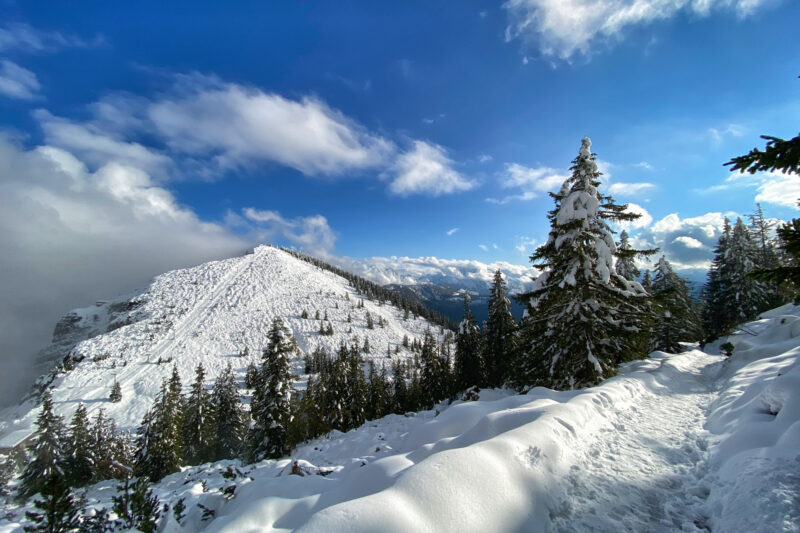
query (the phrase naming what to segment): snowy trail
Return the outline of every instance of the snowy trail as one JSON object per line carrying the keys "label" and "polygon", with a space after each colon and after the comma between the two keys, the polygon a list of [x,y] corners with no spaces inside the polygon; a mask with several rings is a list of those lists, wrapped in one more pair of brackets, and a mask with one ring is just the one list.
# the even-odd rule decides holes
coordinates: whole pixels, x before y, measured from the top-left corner
{"label": "snowy trail", "polygon": [[708,432],[704,429],[710,404],[717,395],[712,378],[718,368],[718,358],[711,358],[697,352],[698,369],[685,368],[666,384],[665,394],[644,394],[638,403],[613,408],[607,422],[573,459],[565,484],[565,497],[562,501],[562,507],[553,518],[553,528],[557,531],[708,531],[705,506],[709,489],[703,478],[707,474]]}

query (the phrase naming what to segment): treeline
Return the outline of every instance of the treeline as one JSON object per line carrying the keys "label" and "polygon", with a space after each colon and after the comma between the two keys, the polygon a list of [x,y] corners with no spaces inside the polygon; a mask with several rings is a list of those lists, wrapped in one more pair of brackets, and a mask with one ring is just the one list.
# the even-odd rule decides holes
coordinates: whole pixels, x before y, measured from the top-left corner
{"label": "treeline", "polygon": [[370,299],[387,302],[405,311],[424,318],[430,322],[451,330],[455,330],[455,323],[449,318],[428,308],[420,302],[409,299],[392,290],[388,289],[354,274],[298,251],[287,248],[281,247],[279,249],[315,266],[333,273],[348,280],[351,286],[361,294]]}

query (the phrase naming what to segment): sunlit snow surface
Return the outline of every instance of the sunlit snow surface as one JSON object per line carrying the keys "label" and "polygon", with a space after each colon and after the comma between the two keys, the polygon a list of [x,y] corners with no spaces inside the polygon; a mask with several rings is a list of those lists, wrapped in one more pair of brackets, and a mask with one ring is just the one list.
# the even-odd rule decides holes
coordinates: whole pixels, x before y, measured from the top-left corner
{"label": "sunlit snow surface", "polygon": [[[185,498],[188,516],[178,525],[170,515],[162,531],[478,531],[800,531],[800,309],[787,305],[746,326],[747,332],[729,338],[737,347],[731,360],[694,350],[676,356],[657,352],[648,359],[626,365],[618,376],[592,389],[570,392],[535,389],[523,396],[504,391],[482,391],[481,401],[461,403],[409,417],[392,415],[342,435],[338,433],[300,447],[290,458],[245,466],[228,462],[192,468],[167,477],[155,488],[163,503]],[[90,489],[89,500],[106,506],[113,492],[109,482]],[[220,473],[231,464],[239,469],[236,479],[225,479]],[[203,521],[199,504],[216,511],[216,517]],[[0,521],[0,532],[17,530],[17,523]],[[234,499],[227,500],[220,490],[236,484]],[[705,348],[710,353],[719,352],[717,344]],[[23,509],[10,509],[19,518]]]}
{"label": "sunlit snow surface", "polygon": [[[72,352],[85,358],[72,371],[54,380],[53,397],[56,410],[68,420],[80,402],[87,405],[90,417],[101,407],[115,419],[120,429],[135,429],[150,406],[164,379],[176,364],[186,387],[193,379],[198,362],[205,366],[207,387],[230,362],[241,382],[249,362],[259,362],[273,317],[281,317],[295,337],[302,352],[308,354],[320,345],[333,355],[343,342],[363,344],[368,337],[371,353],[364,358],[388,365],[387,348],[391,349],[392,357],[407,357],[411,354],[401,346],[404,336],[420,339],[429,328],[438,338],[439,327],[412,316],[404,321],[402,311],[390,305],[365,300],[363,309],[357,306],[361,297],[346,280],[274,248],[261,246],[252,254],[170,272],[157,277],[144,293],[131,299],[142,304],[131,313],[131,324],[80,343]],[[30,403],[0,411],[0,438],[15,431],[30,430],[38,412]],[[316,312],[324,319],[326,312],[334,331],[332,336],[319,336],[320,321],[314,319]],[[122,402],[114,404],[107,401],[115,376],[122,386]],[[92,307],[75,311],[90,322],[96,310]],[[367,329],[366,312],[372,315],[375,327]],[[302,374],[302,360],[295,360],[295,374]],[[380,317],[385,320],[385,328],[378,325]],[[247,347],[248,357],[238,356]],[[310,319],[300,318],[305,309]]]}

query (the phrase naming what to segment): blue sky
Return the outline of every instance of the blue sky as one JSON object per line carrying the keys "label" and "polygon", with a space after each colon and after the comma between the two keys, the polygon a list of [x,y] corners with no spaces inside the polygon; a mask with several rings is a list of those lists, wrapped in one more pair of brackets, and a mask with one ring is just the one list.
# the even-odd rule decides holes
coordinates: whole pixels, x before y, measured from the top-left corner
{"label": "blue sky", "polygon": [[[517,0],[513,2],[293,3],[242,2],[234,7],[214,2],[83,3],[4,3],[5,38],[1,50],[6,79],[28,75],[27,91],[11,88],[0,101],[1,124],[21,149],[50,145],[78,157],[91,173],[114,161],[147,171],[153,186],[169,191],[177,205],[240,236],[267,235],[269,239],[350,256],[421,255],[525,263],[533,245],[546,237],[545,211],[552,206],[547,194],[577,152],[581,136],[591,136],[617,199],[642,206],[656,222],[673,212],[682,220],[712,212],[751,212],[760,186],[785,187],[777,178],[732,182],[721,163],[757,144],[759,133],[795,136],[800,112],[800,67],[797,62],[799,5],[786,1],[644,2],[644,14],[625,11],[630,2]],[[775,201],[775,194],[762,204],[768,215],[786,219],[795,213],[792,201]],[[304,221],[323,216],[330,234],[305,241]],[[320,120],[318,139],[292,121]],[[268,219],[245,216],[244,208],[274,212]],[[98,154],[108,138],[118,145]]]}

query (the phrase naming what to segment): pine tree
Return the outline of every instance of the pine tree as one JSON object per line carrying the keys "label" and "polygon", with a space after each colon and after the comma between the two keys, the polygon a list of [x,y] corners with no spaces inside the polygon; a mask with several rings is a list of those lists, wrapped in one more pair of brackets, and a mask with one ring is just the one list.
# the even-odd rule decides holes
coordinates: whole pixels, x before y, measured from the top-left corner
{"label": "pine tree", "polygon": [[647,348],[647,333],[641,318],[647,315],[646,294],[642,286],[617,274],[614,268],[614,256],[618,252],[608,221],[629,221],[639,216],[625,211],[627,206],[614,204],[611,197],[599,193],[600,177],[589,139],[584,137],[580,151],[571,168],[572,175],[564,183],[557,194],[551,193],[556,205],[548,215],[551,225],[548,241],[536,250],[531,259],[540,272],[531,291],[520,297],[528,302],[527,318],[523,323],[523,339],[526,344],[517,378],[520,386],[543,385],[559,389],[570,389],[592,385],[614,374],[618,363],[645,356]]}
{"label": "pine tree", "polygon": [[79,508],[62,473],[57,470],[51,470],[47,476],[41,480],[40,491],[42,498],[34,500],[34,507],[39,511],[29,511],[25,513],[27,519],[31,521],[34,525],[23,527],[26,532],[64,533],[78,530],[80,526]]}
{"label": "pine tree", "polygon": [[501,271],[497,269],[495,273],[488,304],[489,312],[486,327],[486,338],[484,359],[486,366],[486,377],[488,385],[492,387],[499,387],[511,378],[511,365],[516,355],[517,343],[516,333],[517,325],[511,313],[511,303],[507,296],[507,287]]}
{"label": "pine tree", "polygon": [[90,428],[91,440],[91,454],[93,465],[93,477],[92,481],[96,482],[114,478],[119,469],[115,464],[130,465],[129,458],[120,457],[120,449],[125,447],[119,442],[122,438],[116,435],[114,420],[106,417],[103,409],[99,409]]}
{"label": "pine tree", "polygon": [[140,477],[131,485],[130,478],[126,477],[123,482],[117,486],[117,495],[112,498],[113,504],[112,510],[117,514],[119,525],[129,529],[136,529],[144,533],[152,533],[156,530],[160,516],[160,510],[159,501],[148,485],[147,477]]}
{"label": "pine tree", "polygon": [[707,332],[712,339],[729,332],[736,326],[746,321],[754,319],[759,312],[766,308],[770,300],[767,288],[763,282],[753,279],[749,274],[755,270],[758,259],[759,251],[748,229],[739,218],[732,230],[726,218],[724,229],[716,248],[706,287],[708,299],[706,303],[704,320]]}
{"label": "pine tree", "polygon": [[121,387],[118,381],[115,379],[111,390],[109,396],[109,401],[113,403],[117,403],[121,401],[122,398]]}
{"label": "pine tree", "polygon": [[251,406],[251,426],[247,434],[248,458],[252,463],[267,458],[279,458],[287,453],[286,442],[286,430],[290,421],[291,374],[288,356],[294,350],[291,336],[280,318],[275,318],[271,327],[268,346],[263,352],[260,373],[262,386],[255,389]]}
{"label": "pine tree", "polygon": [[238,456],[245,430],[245,420],[243,411],[239,400],[235,377],[230,364],[225,369],[217,378],[212,394],[212,402],[214,410],[216,451],[215,460],[233,459]]}
{"label": "pine tree", "polygon": [[408,399],[408,395],[406,379],[406,366],[402,361],[396,360],[392,362],[393,391],[394,407],[392,411],[399,414],[405,413],[408,409],[409,404]]}
{"label": "pine tree", "polygon": [[50,479],[55,475],[63,478],[65,473],[64,426],[61,417],[53,413],[53,403],[50,390],[46,389],[42,395],[41,410],[36,421],[36,430],[33,436],[33,443],[30,448],[30,457],[23,471],[19,488],[19,494],[21,498],[25,499],[45,488],[46,483],[56,482]]}
{"label": "pine tree", "polygon": [[94,445],[86,407],[80,403],[74,414],[69,427],[68,436],[65,443],[65,475],[67,484],[72,487],[84,486],[92,480],[94,474],[95,464],[92,452]]}
{"label": "pine tree", "polygon": [[145,416],[138,430],[136,456],[135,460],[137,473],[141,476],[145,476],[154,481],[158,481],[166,475],[179,471],[185,453],[182,435],[184,406],[181,394],[181,383],[177,368],[174,367],[171,378],[163,384],[160,392],[153,406]]}
{"label": "pine tree", "polygon": [[430,332],[426,332],[423,340],[422,349],[420,356],[420,386],[422,407],[428,409],[433,408],[435,404],[448,396],[449,374],[448,364],[443,356],[437,351],[436,341]]}
{"label": "pine tree", "polygon": [[366,325],[368,329],[373,329],[374,327],[374,322],[372,317],[371,315],[367,310],[366,317]]}
{"label": "pine tree", "polygon": [[362,367],[363,363],[357,343],[349,350],[345,347],[341,350],[340,355],[345,359],[344,406],[344,426],[341,430],[346,431],[361,426],[365,421],[366,404],[367,396],[367,384]]}
{"label": "pine tree", "polygon": [[632,249],[630,244],[628,232],[624,230],[620,234],[620,241],[617,250],[617,260],[615,266],[615,270],[617,274],[630,281],[634,281],[642,274],[635,264],[635,258],[641,251]]}
{"label": "pine tree", "polygon": [[667,260],[662,256],[654,269],[653,290],[652,294],[656,310],[656,318],[654,322],[653,338],[651,344],[652,349],[673,353],[682,352],[681,341],[688,342],[699,340],[702,336],[702,328],[699,317],[695,312],[687,281],[676,274]]}
{"label": "pine tree", "polygon": [[485,381],[485,372],[483,358],[483,338],[476,324],[470,308],[470,295],[465,292],[464,301],[464,317],[461,321],[456,339],[455,372],[459,388],[463,390],[473,386],[483,386]]}
{"label": "pine tree", "polygon": [[195,379],[185,403],[183,430],[183,438],[185,453],[184,459],[186,464],[195,465],[213,461],[216,454],[216,423],[214,415],[214,407],[209,392],[204,388],[205,371],[201,362],[195,369]]}

